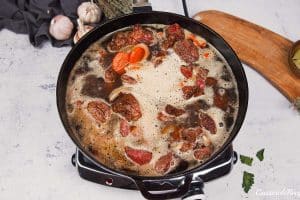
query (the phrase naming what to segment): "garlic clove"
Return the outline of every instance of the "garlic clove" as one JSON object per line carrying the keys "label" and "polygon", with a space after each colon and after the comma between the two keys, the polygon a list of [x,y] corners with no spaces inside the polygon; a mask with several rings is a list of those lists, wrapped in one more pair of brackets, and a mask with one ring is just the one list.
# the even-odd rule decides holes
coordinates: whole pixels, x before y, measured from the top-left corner
{"label": "garlic clove", "polygon": [[84,2],[78,7],[77,12],[79,19],[80,19],[85,23],[96,23],[100,21],[102,13],[100,8],[92,1],[90,2]]}
{"label": "garlic clove", "polygon": [[71,36],[74,26],[70,19],[67,17],[63,15],[58,15],[54,17],[53,17],[50,23],[49,30],[49,32],[51,36],[58,40],[65,40],[69,38]]}
{"label": "garlic clove", "polygon": [[78,29],[75,35],[74,36],[73,40],[74,44],[76,44],[80,38],[84,36],[87,33],[95,27],[91,26],[82,24],[84,23],[79,19],[77,19],[78,26],[77,29]]}

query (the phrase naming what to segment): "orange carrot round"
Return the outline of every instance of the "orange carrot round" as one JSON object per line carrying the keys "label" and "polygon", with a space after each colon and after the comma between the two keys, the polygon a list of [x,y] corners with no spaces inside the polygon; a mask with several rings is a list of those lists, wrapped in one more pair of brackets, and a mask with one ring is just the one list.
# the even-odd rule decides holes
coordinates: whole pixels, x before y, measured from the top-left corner
{"label": "orange carrot round", "polygon": [[149,50],[148,46],[142,43],[135,45],[132,50],[130,54],[129,62],[132,63],[136,63],[142,60],[147,58],[148,57],[150,53],[149,54]]}
{"label": "orange carrot round", "polygon": [[121,74],[125,73],[125,68],[129,63],[129,54],[124,52],[121,52],[117,53],[113,59],[112,66],[113,70],[119,74]]}
{"label": "orange carrot round", "polygon": [[140,47],[135,47],[137,48],[134,48],[130,55],[129,62],[131,63],[135,63],[140,61],[144,58],[145,52],[144,48]]}

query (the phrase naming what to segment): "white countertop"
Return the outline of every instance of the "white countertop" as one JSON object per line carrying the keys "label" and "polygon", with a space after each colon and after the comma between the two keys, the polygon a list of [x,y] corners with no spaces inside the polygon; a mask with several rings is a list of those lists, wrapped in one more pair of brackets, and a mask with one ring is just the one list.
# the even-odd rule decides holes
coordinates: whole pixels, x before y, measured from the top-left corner
{"label": "white countertop", "polygon": [[[44,44],[42,48],[34,48],[29,44],[28,36],[15,34],[3,29],[0,33],[0,156],[0,200],[16,199],[31,200],[39,199],[46,200],[62,199],[66,200],[93,199],[103,199],[107,200],[122,199],[143,199],[139,192],[112,188],[92,183],[81,179],[70,162],[70,158],[76,148],[65,132],[59,119],[56,104],[55,89],[57,76],[61,65],[70,48],[54,48],[48,43]],[[276,196],[260,196],[262,191],[268,192],[273,191],[278,192],[289,189],[299,194],[297,197],[289,192],[277,199],[300,199],[300,131],[300,115],[292,109],[288,101],[260,75],[244,64],[249,83],[250,95],[248,112],[243,126],[234,142],[234,149],[239,153],[252,156],[261,148],[265,148],[265,161],[259,162],[256,158],[252,167],[237,163],[229,175],[205,184],[205,191],[208,199],[276,199]],[[215,9],[225,11],[266,27],[294,41],[300,39],[300,0],[253,0],[249,1],[227,0],[187,0],[190,16],[201,10]],[[154,10],[159,10],[182,13],[181,0],[151,0]],[[242,174],[244,170],[255,173],[255,183],[248,195],[244,193],[241,186],[242,180]]]}

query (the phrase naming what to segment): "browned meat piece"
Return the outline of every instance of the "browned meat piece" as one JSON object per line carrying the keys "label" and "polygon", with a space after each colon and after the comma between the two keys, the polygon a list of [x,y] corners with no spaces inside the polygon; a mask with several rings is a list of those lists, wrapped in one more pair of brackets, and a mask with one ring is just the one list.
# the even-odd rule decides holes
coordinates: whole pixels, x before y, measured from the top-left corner
{"label": "browned meat piece", "polygon": [[182,40],[186,37],[185,36],[183,29],[180,26],[180,25],[176,23],[171,25],[170,25],[166,28],[165,32],[167,40],[164,42],[164,46],[167,48],[172,47],[176,41]]}
{"label": "browned meat piece", "polygon": [[153,39],[153,35],[152,31],[146,29],[141,26],[142,25],[137,24],[135,25],[134,25],[133,29],[130,35],[131,38],[134,44],[140,43],[144,43],[148,45],[151,44],[154,38]]}
{"label": "browned meat piece", "polygon": [[205,81],[205,84],[208,86],[215,86],[217,84],[217,80],[215,78],[211,77],[207,77]]}
{"label": "browned meat piece", "polygon": [[98,78],[94,75],[89,75],[85,77],[84,84],[81,90],[81,92],[84,96],[85,95],[93,97],[100,97],[101,94],[104,87],[105,83],[104,79],[100,77]]}
{"label": "browned meat piece", "polygon": [[198,136],[200,136],[202,133],[202,129],[199,127],[195,127],[197,128],[188,128],[183,130],[181,134],[183,140],[185,140],[189,142],[195,142]]}
{"label": "browned meat piece", "polygon": [[196,110],[187,110],[187,114],[188,113],[186,120],[185,118],[185,126],[188,127],[195,127],[199,126],[199,122],[198,111]]}
{"label": "browned meat piece", "polygon": [[155,44],[155,45],[150,46],[151,58],[151,62],[155,64],[154,65],[155,67],[162,63],[163,59],[166,57],[167,53],[167,51],[161,49],[159,44]]}
{"label": "browned meat piece", "polygon": [[124,137],[126,137],[130,132],[130,128],[129,124],[126,120],[122,119],[120,121],[120,134]]}
{"label": "browned meat piece", "polygon": [[181,73],[185,76],[183,77],[190,78],[191,78],[193,74],[193,66],[191,65],[188,66],[182,65],[180,68]]}
{"label": "browned meat piece", "polygon": [[107,99],[112,90],[121,86],[122,82],[118,79],[114,82],[109,83],[105,82],[103,78],[101,77],[99,77],[99,78],[94,75],[89,75],[85,77],[84,83],[82,88],[81,91],[82,94],[85,95],[92,97],[97,97]]}
{"label": "browned meat piece", "polygon": [[198,60],[199,58],[199,52],[197,47],[189,40],[180,40],[182,41],[177,41],[174,45],[174,50],[179,57],[184,61],[187,63],[192,63]]}
{"label": "browned meat piece", "polygon": [[193,97],[195,89],[195,87],[193,86],[184,86],[182,89],[184,99],[191,99],[189,98]]}
{"label": "browned meat piece", "polygon": [[107,121],[110,118],[111,114],[111,110],[109,106],[103,102],[99,101],[92,101],[88,103],[87,108],[88,111],[98,123],[103,123]]}
{"label": "browned meat piece", "polygon": [[109,68],[105,71],[104,77],[105,79],[105,82],[115,82],[118,77],[118,75],[111,67]]}
{"label": "browned meat piece", "polygon": [[142,115],[141,111],[140,106],[137,100],[132,94],[120,93],[114,101],[113,100],[112,106],[112,110],[115,112],[120,114],[128,120],[126,121],[137,121]]}
{"label": "browned meat piece", "polygon": [[113,59],[116,54],[114,53],[108,53],[106,54],[102,57],[100,59],[100,63],[101,63],[103,68],[105,69],[111,66]]}
{"label": "browned meat piece", "polygon": [[130,37],[131,33],[131,31],[122,31],[115,34],[114,35],[112,39],[108,44],[108,47],[112,50],[116,51],[120,50],[120,49],[132,44],[133,43]]}
{"label": "browned meat piece", "polygon": [[194,96],[197,97],[195,96],[199,96],[203,94],[203,89],[202,89],[198,86],[185,86],[181,88],[183,89],[182,90],[184,99],[189,99]]}
{"label": "browned meat piece", "polygon": [[197,160],[201,160],[206,159],[210,157],[213,151],[213,149],[211,147],[203,146],[198,149],[194,151],[194,156]]}
{"label": "browned meat piece", "polygon": [[157,57],[162,57],[167,55],[167,51],[161,49],[159,44],[156,44],[149,47],[150,48],[151,56],[154,57],[152,56]]}
{"label": "browned meat piece", "polygon": [[159,112],[157,116],[157,118],[158,120],[166,122],[167,121],[173,121],[174,120],[174,116],[172,116],[162,113],[164,112]]}
{"label": "browned meat piece", "polygon": [[186,152],[190,150],[192,150],[195,145],[194,143],[190,142],[184,142],[181,147],[180,150],[182,152]]}
{"label": "browned meat piece", "polygon": [[99,55],[99,62],[104,69],[106,69],[111,66],[113,58],[114,58],[115,54],[116,53],[111,53],[104,49],[105,48],[100,47],[98,51]]}
{"label": "browned meat piece", "polygon": [[206,80],[208,72],[210,71],[206,69],[201,67],[196,67],[198,68],[195,68],[197,72],[196,75],[197,79]]}
{"label": "browned meat piece", "polygon": [[173,106],[168,104],[165,108],[166,113],[170,114],[171,115],[176,116],[176,117],[181,115],[185,113],[186,112],[182,109],[179,109]]}
{"label": "browned meat piece", "polygon": [[146,164],[150,162],[152,158],[152,152],[146,151],[147,150],[134,149],[130,147],[126,146],[125,148],[125,152],[128,157],[136,163],[140,165],[142,165]]}
{"label": "browned meat piece", "polygon": [[170,133],[171,141],[180,141],[181,137],[182,128],[181,127],[177,127],[174,131]]}
{"label": "browned meat piece", "polygon": [[216,126],[215,122],[208,114],[202,113],[200,115],[200,125],[209,131],[210,131],[211,134],[215,134],[216,132]]}
{"label": "browned meat piece", "polygon": [[123,83],[132,84],[136,84],[137,82],[134,78],[128,75],[124,74],[121,76],[121,79]]}
{"label": "browned meat piece", "polygon": [[159,173],[163,174],[163,173],[167,172],[170,167],[171,163],[173,157],[171,152],[165,155],[160,157],[155,164],[155,170]]}
{"label": "browned meat piece", "polygon": [[225,111],[227,110],[229,101],[226,90],[223,88],[216,88],[214,94],[214,105]]}

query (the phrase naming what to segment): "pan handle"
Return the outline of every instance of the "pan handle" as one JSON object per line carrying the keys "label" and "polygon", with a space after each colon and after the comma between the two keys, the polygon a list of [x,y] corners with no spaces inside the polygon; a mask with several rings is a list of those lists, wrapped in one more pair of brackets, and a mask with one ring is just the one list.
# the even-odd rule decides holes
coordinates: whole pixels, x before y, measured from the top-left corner
{"label": "pan handle", "polygon": [[168,199],[179,198],[183,196],[189,191],[193,176],[192,174],[188,174],[188,175],[176,178],[170,179],[148,180],[144,180],[136,179],[135,181],[137,186],[141,192],[143,196],[147,199],[156,200]]}
{"label": "pan handle", "polygon": [[148,0],[133,0],[133,13],[137,13],[146,12],[152,11],[152,9],[151,5]]}

